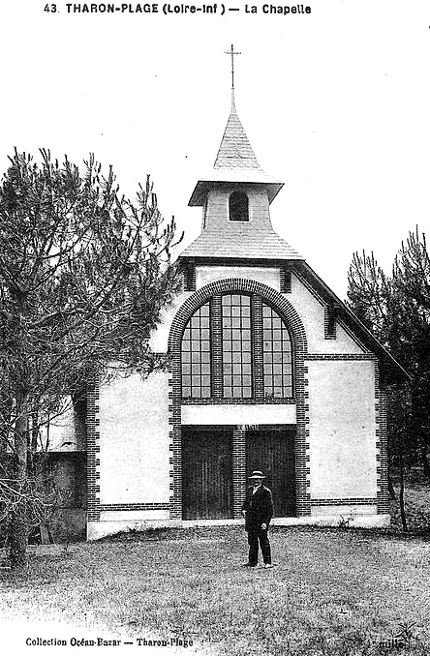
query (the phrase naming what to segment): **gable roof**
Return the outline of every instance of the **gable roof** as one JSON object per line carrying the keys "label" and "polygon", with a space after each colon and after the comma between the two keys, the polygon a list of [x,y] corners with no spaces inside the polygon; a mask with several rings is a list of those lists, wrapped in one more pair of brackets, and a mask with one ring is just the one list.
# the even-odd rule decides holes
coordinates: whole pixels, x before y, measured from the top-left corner
{"label": "gable roof", "polygon": [[330,304],[336,311],[337,317],[341,319],[345,324],[369,350],[377,356],[383,365],[386,376],[390,382],[397,379],[410,379],[411,377],[401,364],[395,359],[387,349],[370,331],[344,302],[340,300],[337,296],[323,281],[307,263],[303,261],[295,265],[296,270],[324,301]]}
{"label": "gable roof", "polygon": [[[283,257],[277,258],[273,254],[270,258],[270,264],[274,266],[284,266],[298,277],[320,301],[333,308],[337,320],[341,320],[345,327],[351,331],[363,346],[377,357],[381,365],[381,374],[389,384],[399,380],[407,380],[412,377],[405,369],[359,319],[354,313],[323,281],[307,263],[300,256],[294,257]],[[232,247],[231,252],[213,255],[212,243],[208,243],[208,254],[192,256],[191,246],[179,256],[179,262],[185,263],[191,260],[195,265],[206,264],[245,266],[267,266],[267,258],[258,256],[250,263],[247,257],[241,258],[240,250],[236,250]],[[248,254],[248,242],[245,248]],[[291,248],[284,242],[285,247]]]}

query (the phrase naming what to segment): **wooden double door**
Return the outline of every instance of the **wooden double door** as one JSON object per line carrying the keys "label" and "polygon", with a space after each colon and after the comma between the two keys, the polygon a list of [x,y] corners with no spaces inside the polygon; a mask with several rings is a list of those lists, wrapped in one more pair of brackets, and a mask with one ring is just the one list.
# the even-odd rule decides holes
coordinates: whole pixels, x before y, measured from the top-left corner
{"label": "wooden double door", "polygon": [[[276,517],[294,516],[296,512],[294,446],[295,430],[284,427],[255,428],[246,432],[245,444],[241,441],[242,447],[241,462],[245,455],[246,471],[240,475],[241,481],[234,481],[233,472],[238,472],[241,468],[233,466],[233,427],[182,427],[182,488],[183,516],[184,520],[201,519],[226,519],[234,517],[233,508],[234,497],[233,490],[240,490],[243,497],[248,483],[247,476],[255,469],[263,470],[267,477],[265,483],[272,490]],[[235,453],[241,452],[236,445]]]}

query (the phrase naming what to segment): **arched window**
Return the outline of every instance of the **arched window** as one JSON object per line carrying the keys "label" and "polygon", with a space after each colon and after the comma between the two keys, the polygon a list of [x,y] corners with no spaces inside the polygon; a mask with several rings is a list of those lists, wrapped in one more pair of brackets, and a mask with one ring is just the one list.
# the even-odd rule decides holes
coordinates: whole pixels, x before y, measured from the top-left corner
{"label": "arched window", "polygon": [[251,296],[236,294],[227,294],[222,296],[222,350],[223,372],[223,398],[252,398],[252,354],[251,337],[252,333],[251,320]]}
{"label": "arched window", "polygon": [[247,195],[243,192],[233,192],[229,198],[229,221],[249,221],[249,206],[248,199]]}
{"label": "arched window", "polygon": [[273,307],[263,301],[261,297],[255,294],[227,293],[217,295],[195,312],[188,322],[183,334],[181,350],[182,395],[184,399],[252,399],[268,401],[293,398],[293,353],[291,337],[285,323]]}
{"label": "arched window", "polygon": [[269,306],[263,303],[262,307],[263,327],[263,378],[264,394],[265,398],[287,398],[293,396],[292,371],[292,348],[290,335],[285,325],[278,314]]}
{"label": "arched window", "polygon": [[182,394],[183,398],[209,398],[211,395],[211,351],[210,328],[210,305],[207,303],[199,308],[193,315],[187,324],[183,334],[181,350],[182,372]]}

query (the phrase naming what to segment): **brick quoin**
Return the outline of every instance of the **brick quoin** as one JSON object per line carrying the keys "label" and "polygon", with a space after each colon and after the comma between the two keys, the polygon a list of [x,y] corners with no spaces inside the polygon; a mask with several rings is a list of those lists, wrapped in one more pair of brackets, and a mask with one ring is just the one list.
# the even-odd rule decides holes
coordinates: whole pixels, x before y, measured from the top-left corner
{"label": "brick quoin", "polygon": [[87,522],[100,521],[100,508],[99,487],[96,482],[100,476],[100,460],[98,456],[100,449],[100,434],[96,427],[99,425],[99,408],[98,404],[99,398],[99,385],[98,381],[93,381],[87,388],[87,414],[86,418],[87,440]]}
{"label": "brick quoin", "polygon": [[388,470],[388,440],[387,417],[387,403],[386,390],[382,387],[378,364],[376,361],[375,366],[375,400],[376,422],[376,432],[377,440],[376,444],[377,452],[377,510],[378,514],[389,514]]}

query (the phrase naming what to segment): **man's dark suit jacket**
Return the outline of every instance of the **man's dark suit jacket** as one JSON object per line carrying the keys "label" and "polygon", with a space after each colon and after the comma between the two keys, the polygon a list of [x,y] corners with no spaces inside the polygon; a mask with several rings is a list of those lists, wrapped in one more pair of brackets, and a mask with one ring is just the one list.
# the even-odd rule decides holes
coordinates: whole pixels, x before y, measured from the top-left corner
{"label": "man's dark suit jacket", "polygon": [[252,485],[247,489],[247,493],[241,509],[246,511],[245,522],[245,527],[246,531],[261,531],[261,526],[264,522],[268,526],[273,514],[273,504],[271,491],[263,485],[261,485],[254,494]]}

